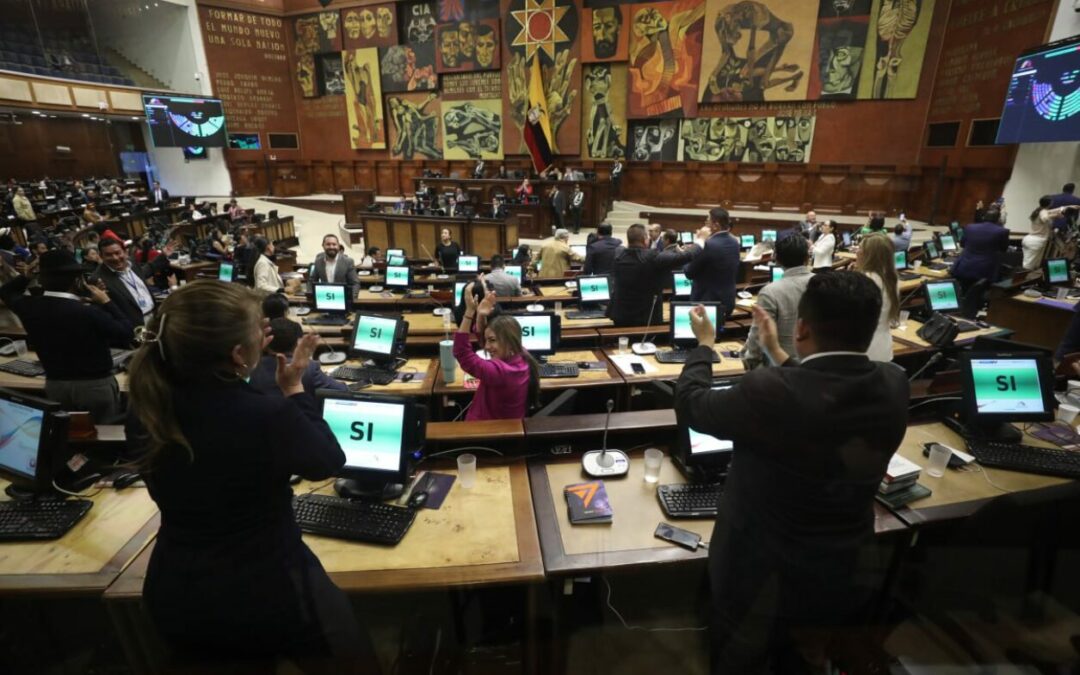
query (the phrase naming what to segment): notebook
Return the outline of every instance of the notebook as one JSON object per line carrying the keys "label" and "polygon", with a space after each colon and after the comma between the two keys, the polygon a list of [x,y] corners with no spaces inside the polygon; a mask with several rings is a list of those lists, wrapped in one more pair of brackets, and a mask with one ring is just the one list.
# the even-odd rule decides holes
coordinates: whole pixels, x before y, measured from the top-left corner
{"label": "notebook", "polygon": [[564,488],[564,494],[567,500],[570,521],[574,524],[611,523],[613,513],[603,481],[598,480],[582,483],[569,485]]}

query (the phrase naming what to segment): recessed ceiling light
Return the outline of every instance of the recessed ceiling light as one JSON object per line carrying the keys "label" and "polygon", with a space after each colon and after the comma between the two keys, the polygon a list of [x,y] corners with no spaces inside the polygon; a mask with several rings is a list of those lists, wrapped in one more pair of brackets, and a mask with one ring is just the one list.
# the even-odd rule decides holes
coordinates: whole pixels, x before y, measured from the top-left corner
{"label": "recessed ceiling light", "polygon": [[131,119],[136,121],[140,119],[140,118],[136,116],[132,116]]}
{"label": "recessed ceiling light", "polygon": [[85,118],[89,118],[90,116],[89,114],[85,113],[84,112],[81,116]]}

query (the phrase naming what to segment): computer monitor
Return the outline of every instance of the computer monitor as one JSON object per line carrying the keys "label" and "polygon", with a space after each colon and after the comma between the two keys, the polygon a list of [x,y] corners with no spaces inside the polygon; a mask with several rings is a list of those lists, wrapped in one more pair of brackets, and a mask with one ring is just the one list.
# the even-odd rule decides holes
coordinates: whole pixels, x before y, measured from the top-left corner
{"label": "computer monitor", "polygon": [[548,356],[554,354],[558,347],[561,336],[561,317],[557,314],[550,312],[517,314],[512,316],[520,324],[522,335],[522,345],[530,354],[536,357]]}
{"label": "computer monitor", "polygon": [[933,241],[928,241],[924,243],[923,249],[927,260],[931,261],[941,257],[937,247]]}
{"label": "computer monitor", "polygon": [[674,297],[679,298],[687,298],[690,296],[692,287],[692,281],[688,279],[685,273],[681,272],[675,272],[673,275],[673,280],[672,284]]}
{"label": "computer monitor", "polygon": [[1053,420],[1056,402],[1053,392],[1053,370],[1052,359],[1044,354],[1029,352],[972,352],[960,354],[960,368],[963,388],[961,406],[965,426],[969,436],[1017,443],[1022,437],[1019,431],[1008,424],[1014,422],[1021,423]]}
{"label": "computer monitor", "polygon": [[684,244],[692,244],[694,240],[694,236],[692,232],[681,231],[677,234],[679,234],[679,243]]}
{"label": "computer monitor", "polygon": [[745,234],[740,236],[740,240],[741,248],[747,249],[752,248],[755,244],[755,239],[754,235],[750,234]]}
{"label": "computer monitor", "polygon": [[1068,284],[1070,281],[1069,267],[1067,259],[1047,259],[1043,265],[1044,278],[1047,284],[1055,285],[1060,284]]}
{"label": "computer monitor", "polygon": [[315,284],[313,295],[313,309],[320,312],[342,314],[349,312],[353,308],[347,285],[335,284]]}
{"label": "computer monitor", "polygon": [[775,242],[777,238],[777,230],[762,230],[762,241],[768,241],[770,240]]}
{"label": "computer monitor", "polygon": [[234,263],[222,261],[219,266],[218,279],[224,282],[232,282],[234,278]]}
{"label": "computer monitor", "polygon": [[385,280],[385,285],[394,288],[406,288],[411,285],[412,279],[411,269],[406,266],[393,266],[389,265],[386,267]]}
{"label": "computer monitor", "polygon": [[924,286],[924,296],[926,304],[931,312],[952,313],[960,310],[960,296],[955,280],[929,281]]}
{"label": "computer monitor", "polygon": [[454,306],[456,307],[462,304],[463,293],[464,289],[471,281],[462,281],[455,281],[454,288]]}
{"label": "computer monitor", "polygon": [[945,234],[938,234],[938,241],[942,251],[946,253],[955,252],[957,248],[956,240],[953,235]]}
{"label": "computer monitor", "polygon": [[959,222],[957,221],[952,221],[949,226],[950,233],[954,236],[957,241],[962,241],[964,234],[964,229],[960,227]]}
{"label": "computer monitor", "polygon": [[0,477],[11,482],[12,488],[8,491],[27,495],[52,493],[53,487],[54,467],[64,460],[62,454],[66,448],[69,417],[58,403],[39,398],[28,396],[6,389],[0,389]]}
{"label": "computer monitor", "polygon": [[690,310],[699,305],[703,305],[712,324],[718,333],[722,328],[721,322],[718,320],[720,303],[712,302],[695,303],[691,302],[677,302],[673,301],[670,306],[670,314],[669,319],[671,344],[677,348],[683,348],[697,344],[691,327],[690,318]]}
{"label": "computer monitor", "polygon": [[350,357],[371,360],[382,367],[390,367],[404,350],[409,324],[400,317],[361,312],[357,314],[350,345]]}
{"label": "computer monitor", "polygon": [[[734,447],[733,441],[716,438],[692,428],[686,420],[677,419],[679,433],[673,457],[673,461],[678,469],[691,481],[713,481],[726,472],[730,463]],[[734,384],[729,381],[720,381],[711,388],[715,391],[730,389]]]}
{"label": "computer monitor", "polygon": [[841,233],[843,245],[846,249],[852,246],[852,233],[849,231],[844,231]]}
{"label": "computer monitor", "polygon": [[598,276],[579,276],[577,280],[580,303],[582,306],[593,305],[600,305],[609,302],[610,298],[610,280],[608,276],[604,275]]}
{"label": "computer monitor", "polygon": [[570,246],[571,251],[582,258],[585,258],[587,253],[587,245],[581,244],[576,244]]}
{"label": "computer monitor", "polygon": [[785,270],[783,267],[776,265],[770,265],[770,276],[771,282],[776,282],[784,278]]}
{"label": "computer monitor", "polygon": [[523,270],[521,265],[505,265],[504,268],[505,273],[512,277],[516,278],[517,280],[522,281],[523,279]]}
{"label": "computer monitor", "polygon": [[407,260],[404,255],[396,254],[391,255],[387,255],[386,262],[388,266],[403,266],[407,264]]}
{"label": "computer monitor", "polygon": [[479,272],[479,265],[480,261],[478,256],[468,255],[461,255],[458,259],[458,270],[461,272],[469,272],[474,273]]}
{"label": "computer monitor", "polygon": [[321,404],[322,415],[345,455],[345,463],[338,474],[343,480],[334,485],[342,496],[379,500],[399,493],[409,474],[409,459],[423,447],[426,428],[426,409],[410,397],[383,396],[323,389],[316,392]]}
{"label": "computer monitor", "polygon": [[406,254],[405,249],[401,248],[391,248],[386,250],[385,254],[388,258],[395,255],[404,257]]}
{"label": "computer monitor", "polygon": [[907,251],[894,251],[894,264],[896,270],[903,270],[907,269],[908,265],[907,258]]}

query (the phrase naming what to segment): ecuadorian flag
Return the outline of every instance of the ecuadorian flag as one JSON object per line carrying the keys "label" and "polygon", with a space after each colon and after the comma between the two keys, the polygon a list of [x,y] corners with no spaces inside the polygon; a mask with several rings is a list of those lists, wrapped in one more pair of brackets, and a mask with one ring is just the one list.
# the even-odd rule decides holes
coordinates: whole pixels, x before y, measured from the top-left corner
{"label": "ecuadorian flag", "polygon": [[553,137],[550,126],[539,60],[539,53],[533,56],[530,77],[528,110],[523,135],[531,156],[536,173],[542,172],[552,164],[553,156],[551,149],[553,145]]}

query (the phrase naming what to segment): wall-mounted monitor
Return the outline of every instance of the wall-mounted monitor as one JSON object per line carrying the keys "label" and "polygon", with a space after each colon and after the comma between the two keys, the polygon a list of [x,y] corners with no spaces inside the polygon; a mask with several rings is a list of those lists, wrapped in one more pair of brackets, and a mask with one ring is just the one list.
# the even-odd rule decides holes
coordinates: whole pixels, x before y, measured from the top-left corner
{"label": "wall-mounted monitor", "polygon": [[143,103],[150,134],[155,147],[226,147],[227,135],[223,105],[220,99],[197,97],[181,97],[156,94],[143,94]]}
{"label": "wall-mounted monitor", "polygon": [[1006,96],[997,135],[997,143],[1052,142],[1080,141],[1080,35],[1064,40],[1026,50],[1016,59]]}
{"label": "wall-mounted monitor", "polygon": [[231,149],[244,150],[261,150],[261,145],[259,133],[228,133],[228,146]]}

